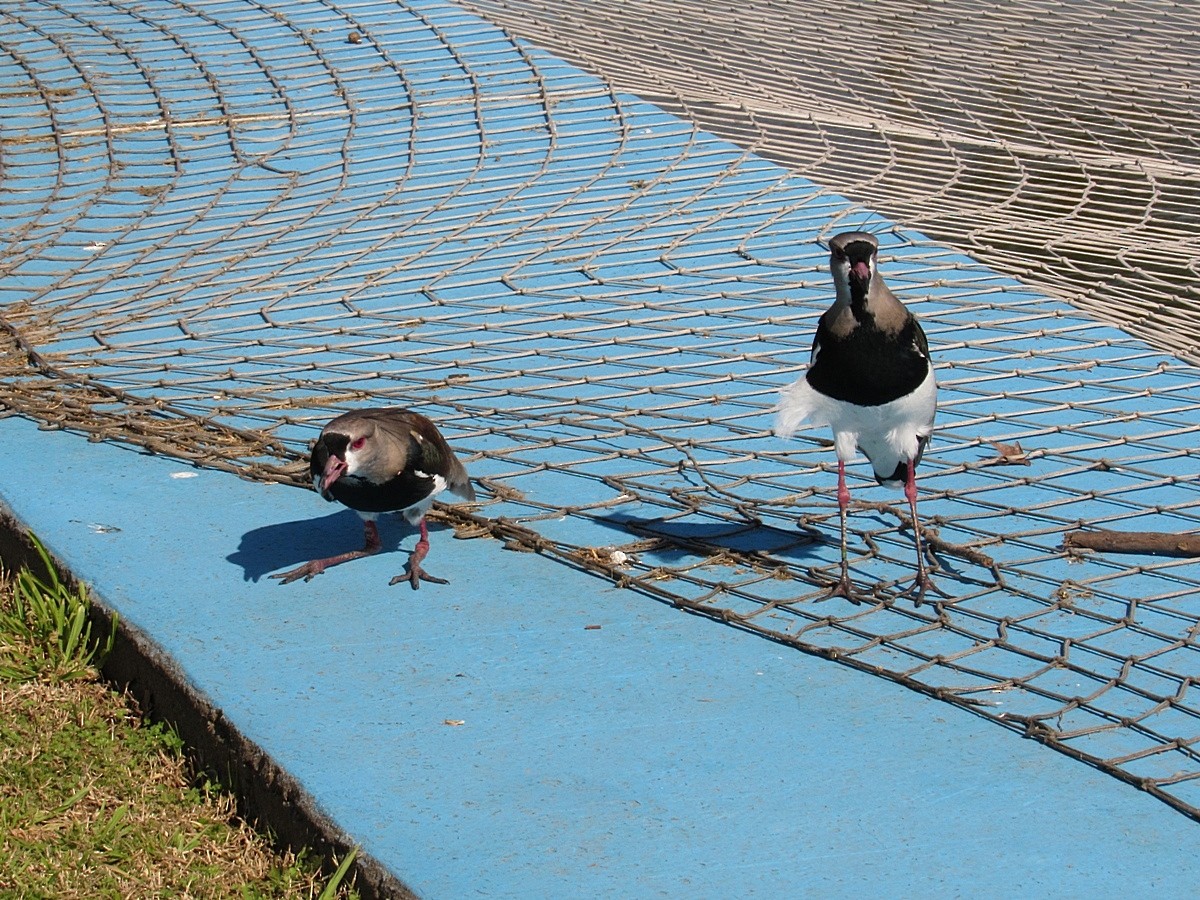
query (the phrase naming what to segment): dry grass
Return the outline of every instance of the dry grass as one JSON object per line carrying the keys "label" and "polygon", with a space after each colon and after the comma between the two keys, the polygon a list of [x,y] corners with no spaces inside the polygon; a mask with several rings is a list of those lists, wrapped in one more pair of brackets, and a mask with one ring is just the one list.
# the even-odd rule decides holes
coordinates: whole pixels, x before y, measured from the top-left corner
{"label": "dry grass", "polygon": [[[0,898],[232,898],[319,897],[325,887],[313,859],[279,850],[237,817],[231,795],[193,773],[177,737],[163,726],[147,724],[124,696],[107,688],[93,671],[87,677],[42,677],[24,681],[0,678]],[[0,655],[12,660],[33,649],[22,646],[23,636],[0,632]],[[0,581],[0,610],[11,610],[13,594],[11,578]],[[343,886],[336,896],[350,896]]]}

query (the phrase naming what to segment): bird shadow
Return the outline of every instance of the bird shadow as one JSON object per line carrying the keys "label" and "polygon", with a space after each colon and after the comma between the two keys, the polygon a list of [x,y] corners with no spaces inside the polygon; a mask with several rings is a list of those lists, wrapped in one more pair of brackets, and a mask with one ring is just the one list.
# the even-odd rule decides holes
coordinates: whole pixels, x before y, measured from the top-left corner
{"label": "bird shadow", "polygon": [[[330,515],[267,525],[247,531],[242,536],[237,550],[225,557],[228,561],[242,568],[244,581],[258,582],[266,575],[293,568],[310,560],[361,548],[364,542],[363,520],[351,510],[344,509]],[[384,553],[397,550],[402,540],[417,531],[400,517],[384,515],[377,521]]]}
{"label": "bird shadow", "polygon": [[690,555],[706,555],[722,550],[741,554],[800,559],[810,556],[812,546],[828,542],[826,537],[816,530],[798,525],[796,530],[782,529],[764,524],[674,521],[658,518],[641,518],[619,513],[609,513],[593,518],[597,524],[657,542],[652,552],[665,563]]}
{"label": "bird shadow", "polygon": [[[646,547],[633,547],[645,563],[668,567],[694,561],[695,557],[711,557],[724,551],[731,555],[726,561],[767,564],[775,560],[808,572],[804,579],[819,585],[829,585],[813,566],[817,548],[823,545],[837,546],[838,540],[837,524],[827,531],[798,519],[795,530],[783,529],[763,524],[675,521],[658,518],[643,518],[611,512],[592,519],[598,524],[631,534],[646,542]],[[995,568],[984,554],[943,541],[927,533],[925,537],[926,559],[932,562],[935,581],[934,592],[945,597],[952,596],[936,585],[942,581],[975,586],[991,586],[998,583]],[[857,516],[875,516],[881,525],[889,524],[876,505],[854,510]],[[830,571],[835,564],[827,559],[821,565]],[[890,530],[901,530],[894,523]],[[867,553],[875,554],[872,544]]]}

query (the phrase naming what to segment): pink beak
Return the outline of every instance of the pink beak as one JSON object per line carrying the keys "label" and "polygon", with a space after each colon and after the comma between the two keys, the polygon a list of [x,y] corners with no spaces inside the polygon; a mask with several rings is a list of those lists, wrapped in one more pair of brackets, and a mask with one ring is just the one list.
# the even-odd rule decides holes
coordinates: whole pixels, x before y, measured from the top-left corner
{"label": "pink beak", "polygon": [[851,269],[851,277],[860,282],[865,284],[869,282],[870,278],[870,269],[866,262],[858,262],[853,265]]}
{"label": "pink beak", "polygon": [[343,458],[331,455],[325,464],[320,483],[321,493],[327,497],[329,488],[340,477],[344,474],[347,469],[347,464]]}

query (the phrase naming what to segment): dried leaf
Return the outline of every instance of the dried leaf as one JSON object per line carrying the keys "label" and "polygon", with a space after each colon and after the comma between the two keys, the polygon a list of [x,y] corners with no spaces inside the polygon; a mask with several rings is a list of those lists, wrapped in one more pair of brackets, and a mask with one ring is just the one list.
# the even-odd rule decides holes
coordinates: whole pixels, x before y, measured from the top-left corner
{"label": "dried leaf", "polygon": [[1018,441],[1011,444],[995,441],[989,441],[990,446],[997,452],[998,456],[983,460],[983,465],[1032,465],[1028,457]]}

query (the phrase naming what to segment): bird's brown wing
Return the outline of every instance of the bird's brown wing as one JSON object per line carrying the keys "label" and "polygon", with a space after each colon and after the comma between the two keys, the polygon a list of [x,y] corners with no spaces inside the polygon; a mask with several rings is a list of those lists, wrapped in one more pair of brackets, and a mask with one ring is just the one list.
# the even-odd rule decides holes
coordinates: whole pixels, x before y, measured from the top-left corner
{"label": "bird's brown wing", "polygon": [[433,422],[424,416],[407,409],[374,410],[379,429],[390,438],[390,442],[397,447],[403,447],[403,458],[397,457],[397,473],[406,467],[432,474],[441,475],[446,481],[447,489],[466,500],[475,500],[475,494],[466,471]]}

